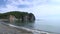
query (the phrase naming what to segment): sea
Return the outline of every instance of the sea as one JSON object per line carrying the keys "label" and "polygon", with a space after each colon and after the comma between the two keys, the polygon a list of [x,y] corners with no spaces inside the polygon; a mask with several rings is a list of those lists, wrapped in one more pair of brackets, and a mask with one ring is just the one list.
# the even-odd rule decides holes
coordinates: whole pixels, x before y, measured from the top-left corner
{"label": "sea", "polygon": [[35,21],[31,22],[24,22],[16,21],[13,23],[11,24],[18,26],[25,27],[26,28],[39,30],[43,31],[56,33],[60,33],[60,19],[58,18],[44,18],[46,19],[42,18],[44,19],[36,19]]}

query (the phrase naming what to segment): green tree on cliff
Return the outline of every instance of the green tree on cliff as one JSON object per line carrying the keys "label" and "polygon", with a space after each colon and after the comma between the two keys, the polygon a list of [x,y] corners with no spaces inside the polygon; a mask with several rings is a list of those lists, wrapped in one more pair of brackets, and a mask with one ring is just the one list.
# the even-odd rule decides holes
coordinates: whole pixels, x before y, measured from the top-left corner
{"label": "green tree on cliff", "polygon": [[35,21],[35,16],[31,13],[26,12],[14,11],[10,11],[12,12],[8,12],[1,14],[0,15],[0,19],[8,19],[10,15],[12,15],[16,17],[18,19],[22,18],[23,20],[25,16],[28,15],[30,17],[28,18],[30,21],[33,16]]}

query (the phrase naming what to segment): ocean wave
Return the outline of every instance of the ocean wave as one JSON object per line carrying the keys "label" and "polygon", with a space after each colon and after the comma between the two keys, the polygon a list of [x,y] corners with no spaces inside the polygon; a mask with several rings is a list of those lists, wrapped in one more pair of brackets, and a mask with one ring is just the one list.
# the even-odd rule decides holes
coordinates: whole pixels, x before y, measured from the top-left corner
{"label": "ocean wave", "polygon": [[11,25],[13,24],[8,24],[9,26],[17,28],[22,29],[33,32],[37,32],[40,33],[40,31],[34,30],[27,28],[19,26]]}
{"label": "ocean wave", "polygon": [[[24,27],[18,26],[11,24],[2,23],[5,25],[7,25],[15,28],[24,30],[29,31],[33,33],[52,33],[54,32],[50,32],[41,30],[35,29],[31,29]],[[56,34],[56,33],[55,32],[55,34]]]}

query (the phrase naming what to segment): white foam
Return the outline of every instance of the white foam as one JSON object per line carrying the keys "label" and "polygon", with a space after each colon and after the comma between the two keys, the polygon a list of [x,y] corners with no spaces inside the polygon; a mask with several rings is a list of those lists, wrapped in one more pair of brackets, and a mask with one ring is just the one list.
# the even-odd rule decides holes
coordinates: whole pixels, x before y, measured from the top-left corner
{"label": "white foam", "polygon": [[[8,24],[9,26],[18,28],[23,29],[28,31],[37,33],[41,33],[42,32],[34,29],[31,29],[23,27],[16,26],[11,24]],[[46,33],[46,32],[45,31],[45,33]]]}
{"label": "white foam", "polygon": [[2,24],[13,27],[20,29],[21,29],[32,32],[34,34],[39,34],[43,33],[50,34],[48,32],[42,31],[35,29],[30,29],[25,27],[17,26],[12,24],[2,23]]}
{"label": "white foam", "polygon": [[10,26],[15,27],[17,27],[11,24],[8,24]]}
{"label": "white foam", "polygon": [[8,24],[9,26],[19,28],[29,31],[33,32],[37,32],[40,33],[40,31],[35,30],[23,27],[16,26],[11,24]]}
{"label": "white foam", "polygon": [[[48,31],[43,31],[36,29],[30,29],[25,27],[17,26],[12,24],[2,23],[2,24],[13,27],[20,29],[22,29],[28,31],[35,33],[41,33],[52,34],[50,33],[57,34],[53,32],[49,33]],[[58,34],[60,34],[59,32]]]}

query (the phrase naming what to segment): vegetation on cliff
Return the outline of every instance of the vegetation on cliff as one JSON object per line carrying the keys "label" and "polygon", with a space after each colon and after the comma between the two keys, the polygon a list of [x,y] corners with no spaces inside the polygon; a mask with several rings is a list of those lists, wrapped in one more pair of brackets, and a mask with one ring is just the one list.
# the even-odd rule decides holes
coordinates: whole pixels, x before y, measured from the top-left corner
{"label": "vegetation on cliff", "polygon": [[0,12],[0,19],[8,19],[10,15],[12,15],[16,17],[18,19],[22,19],[23,20],[27,18],[24,17],[28,16],[27,19],[29,20],[35,20],[35,18],[34,14],[26,12],[15,11],[11,11],[11,12],[2,13],[2,15]]}

